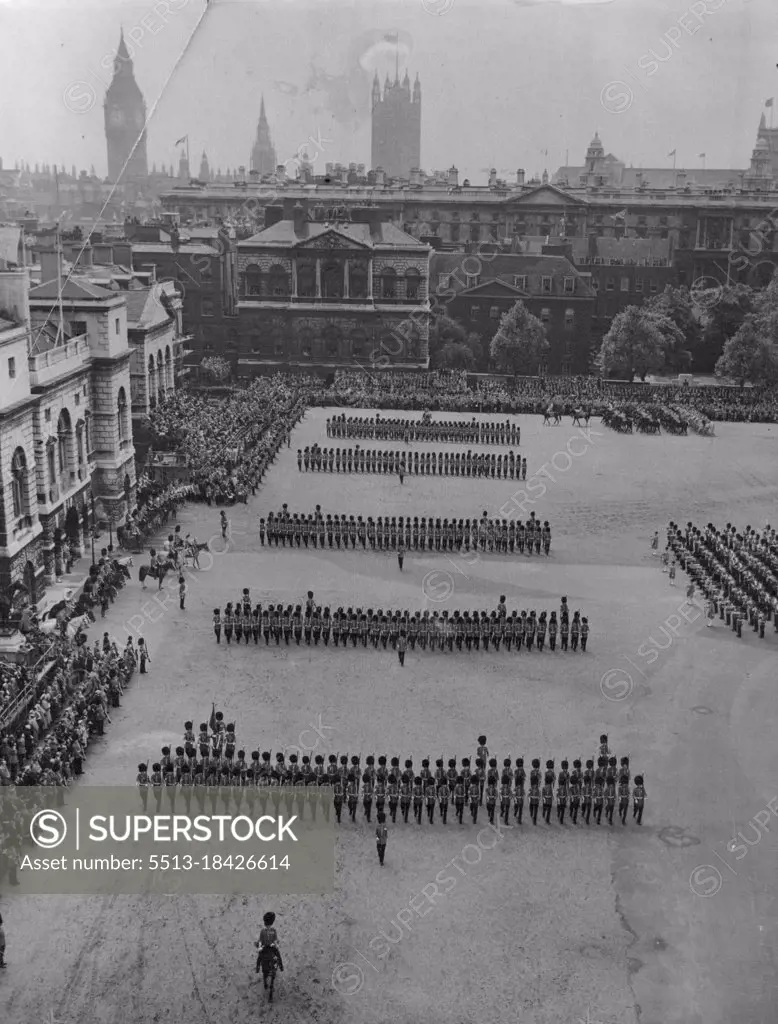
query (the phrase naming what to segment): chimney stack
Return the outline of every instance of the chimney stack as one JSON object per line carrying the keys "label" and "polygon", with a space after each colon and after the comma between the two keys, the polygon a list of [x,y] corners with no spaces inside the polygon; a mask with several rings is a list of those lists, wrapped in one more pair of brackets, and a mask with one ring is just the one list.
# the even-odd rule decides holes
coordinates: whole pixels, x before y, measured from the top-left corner
{"label": "chimney stack", "polygon": [[238,169],[238,180],[245,183],[246,177],[246,170],[245,166],[241,165]]}
{"label": "chimney stack", "polygon": [[41,277],[41,284],[53,281],[59,282],[61,274],[61,251],[55,248],[41,250],[40,255]]}
{"label": "chimney stack", "polygon": [[276,178],[282,183],[286,181],[286,168],[283,164],[279,164],[276,168]]}
{"label": "chimney stack", "polygon": [[687,183],[687,174],[685,170],[681,170],[677,172],[676,179],[676,187],[680,189],[685,187]]}
{"label": "chimney stack", "polygon": [[80,254],[78,258],[78,266],[86,268],[91,268],[93,265],[93,252],[91,244],[87,241],[82,250],[80,250]]}
{"label": "chimney stack", "polygon": [[412,167],[410,171],[410,186],[417,186],[421,184],[421,175],[419,167]]}
{"label": "chimney stack", "polygon": [[489,174],[489,178],[488,183],[490,188],[496,187],[497,183],[497,171],[495,168],[491,168]]}
{"label": "chimney stack", "polygon": [[518,169],[516,173],[517,179],[517,185],[523,187],[525,183],[525,169]]}
{"label": "chimney stack", "polygon": [[377,186],[383,186],[385,183],[385,173],[383,168],[379,167],[375,171],[375,178]]}
{"label": "chimney stack", "polygon": [[294,233],[298,236],[302,236],[304,225],[306,221],[306,211],[302,203],[298,200],[293,209]]}
{"label": "chimney stack", "polygon": [[448,172],[448,183],[449,187],[458,187],[458,169],[452,165]]}

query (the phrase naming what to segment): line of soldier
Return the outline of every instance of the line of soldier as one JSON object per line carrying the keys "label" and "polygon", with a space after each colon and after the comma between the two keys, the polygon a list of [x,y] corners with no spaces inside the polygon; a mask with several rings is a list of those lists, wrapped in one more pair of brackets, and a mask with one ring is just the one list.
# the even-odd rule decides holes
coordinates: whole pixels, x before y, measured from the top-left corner
{"label": "line of soldier", "polygon": [[448,443],[468,443],[519,446],[521,430],[518,425],[509,421],[479,421],[474,417],[469,421],[434,421],[430,419],[386,419],[378,415],[374,418],[362,417],[347,417],[343,414],[326,420],[327,436],[333,438],[357,438],[414,441],[440,441]]}
{"label": "line of soldier", "polygon": [[363,549],[382,550],[475,551],[508,554],[550,554],[551,530],[548,520],[541,523],[533,511],[526,522],[488,518],[484,513],[481,518],[455,519],[411,516],[364,518],[360,515],[332,514],[323,515],[318,504],[313,514],[289,513],[285,504],[282,511],[259,518],[259,535],[261,544],[275,545],[305,547],[340,547],[356,549],[358,542]]}
{"label": "line of soldier", "polygon": [[709,620],[716,614],[741,637],[744,622],[764,640],[767,623],[773,620],[774,630],[778,634],[778,546],[769,540],[769,526],[764,538],[749,526],[742,536],[728,523],[725,531],[719,531],[709,523],[704,531],[688,523],[684,531],[671,521],[667,529],[668,545],[666,554],[672,553],[702,593],[708,605]]}
{"label": "line of soldier", "polygon": [[509,652],[514,644],[517,652],[524,646],[529,653],[536,646],[539,653],[544,650],[547,636],[550,651],[555,651],[559,636],[561,651],[573,650],[585,653],[590,629],[587,617],[576,610],[570,619],[565,597],[558,618],[556,612],[516,611],[508,614],[503,595],[496,610],[479,612],[417,611],[411,616],[408,611],[352,608],[331,610],[308,602],[304,610],[302,605],[258,604],[252,609],[247,593],[242,600],[228,603],[223,612],[213,608],[213,630],[218,644],[223,632],[226,643],[259,643],[261,635],[268,647],[272,638],[276,646],[297,644],[333,646],[372,646],[404,653],[408,647],[444,651],[481,650],[499,650],[502,643]]}
{"label": "line of soldier", "polygon": [[431,476],[452,476],[505,479],[526,479],[527,469],[527,459],[516,456],[511,450],[507,455],[491,455],[484,453],[412,452],[364,449],[357,446],[353,449],[329,448],[320,449],[317,444],[297,451],[298,470],[342,473],[374,473]]}
{"label": "line of soldier", "polygon": [[288,763],[281,752],[271,764],[272,753],[253,751],[248,762],[244,750],[235,751],[235,731],[231,731],[224,749],[216,752],[205,742],[206,751],[198,761],[194,740],[187,740],[172,756],[170,747],[163,747],[161,758],[148,773],[148,764],[139,764],[136,778],[145,810],[150,791],[159,805],[165,792],[172,801],[180,791],[188,805],[194,789],[203,804],[208,788],[214,808],[218,800],[240,802],[246,789],[258,789],[267,800],[269,790],[284,788],[289,803],[296,797],[300,817],[307,802],[315,818],[316,806],[311,794],[321,795],[325,813],[329,818],[329,794],[339,824],[345,807],[353,823],[361,800],[366,821],[370,823],[373,806],[380,817],[387,808],[394,824],[399,811],[406,824],[412,808],[415,821],[421,825],[423,816],[433,825],[436,805],[444,825],[452,806],[456,821],[462,825],[466,805],[475,824],[484,802],[490,824],[498,817],[509,825],[511,817],[522,825],[525,801],[534,826],[540,812],[547,825],[555,807],[558,824],[563,825],[569,809],[571,823],[601,823],[603,815],[612,827],[617,802],[620,822],[625,826],[631,798],[635,823],[641,825],[646,795],[643,775],[637,774],[632,785],[628,757],[602,756],[585,762],[562,760],[558,775],[553,758],[548,760],[543,771],[540,759],[533,758],[528,776],[522,758],[504,758],[500,770],[497,758],[476,758],[472,769],[470,758],[456,759],[437,759],[433,770],[427,757],[417,772],[409,758],[400,769],[400,757],[368,756],[362,769],[360,756],[330,754],[325,765],[325,756],[290,755]]}

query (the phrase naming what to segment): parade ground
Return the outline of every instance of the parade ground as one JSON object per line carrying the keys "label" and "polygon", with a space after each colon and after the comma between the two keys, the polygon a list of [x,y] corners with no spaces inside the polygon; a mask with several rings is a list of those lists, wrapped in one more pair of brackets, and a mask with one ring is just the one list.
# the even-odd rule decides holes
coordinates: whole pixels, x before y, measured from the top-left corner
{"label": "parade ground", "polygon": [[[327,439],[324,422],[335,410],[310,409],[249,504],[229,508],[229,540],[221,540],[218,508],[188,504],[177,521],[210,547],[180,612],[174,575],[166,581],[167,602],[134,578],[89,636],[143,634],[151,653],[149,675],[135,675],[103,738],[93,741],[81,785],[133,784],[138,764],[181,742],[185,720],[207,721],[214,701],[244,749],[413,757],[473,757],[480,733],[497,759],[591,758],[604,731],[615,754],[629,755],[632,774],[644,773],[647,796],[643,825],[545,824],[508,827],[476,846],[480,823],[390,824],[385,867],[362,813],[337,827],[335,893],[278,897],[3,897],[8,966],[0,978],[0,1022],[14,1024],[243,1024],[259,1020],[324,1024],[773,1024],[778,1017],[778,782],[778,636],[769,624],[765,640],[746,628],[741,639],[718,619],[708,629],[699,604],[687,604],[684,574],[671,587],[648,543],[656,529],[662,539],[668,522],[762,527],[778,518],[778,426],[719,423],[714,437],[620,436],[593,420],[588,430],[519,416],[528,481],[392,476],[297,472],[296,451],[307,445],[455,451],[456,445]],[[422,610],[493,609],[504,593],[508,610],[558,610],[561,596],[590,619],[589,649],[579,652],[408,652],[403,668],[391,650],[215,644],[210,615],[249,586],[253,601],[301,604],[311,589],[320,605]],[[395,553],[262,547],[258,519],[286,504],[294,511],[373,516],[498,517],[551,522],[551,557],[408,551],[400,573]],[[274,909],[284,963],[271,1006],[254,972],[254,943],[266,909]],[[455,883],[421,915],[418,896],[445,869]]]}

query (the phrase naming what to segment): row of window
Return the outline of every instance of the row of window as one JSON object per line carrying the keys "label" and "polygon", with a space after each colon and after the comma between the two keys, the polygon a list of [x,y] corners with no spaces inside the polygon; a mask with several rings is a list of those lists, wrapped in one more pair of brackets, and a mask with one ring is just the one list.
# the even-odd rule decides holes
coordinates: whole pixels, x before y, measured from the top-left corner
{"label": "row of window", "polygon": [[[291,295],[291,280],[284,268],[271,268],[267,274],[263,274],[256,265],[249,265],[245,272],[243,293],[248,296],[287,297]],[[389,299],[402,298],[417,300],[421,293],[421,273],[412,267],[401,278],[393,268],[385,268],[377,278],[381,297]],[[319,278],[320,293],[322,298],[343,299],[345,291],[345,278],[343,264],[324,264],[320,269]],[[315,267],[307,265],[297,268],[297,296],[303,298],[315,298],[317,294],[317,279]],[[368,276],[364,266],[356,265],[349,270],[349,297],[357,299],[366,299],[368,292]],[[207,302],[210,312],[203,311],[203,315],[213,315],[213,303]]]}
{"label": "row of window", "polygon": [[[563,294],[576,294],[576,278],[572,276],[565,276],[563,280]],[[543,275],[540,279],[541,287],[541,294],[554,294],[552,276]],[[440,289],[446,290],[450,288],[452,280],[456,282],[455,274],[445,273],[440,273],[438,284]],[[528,275],[511,275],[511,282],[514,287],[526,291],[528,284]],[[480,275],[465,275],[465,284],[468,289],[480,285]]]}
{"label": "row of window", "polygon": [[[625,293],[632,291],[639,293],[644,293],[645,289],[645,283],[643,278],[635,278],[633,283],[631,278],[627,276],[620,277],[620,291]],[[616,290],[616,280],[612,277],[607,277],[606,282],[605,291],[612,292]],[[659,284],[657,280],[653,278],[649,280],[649,290],[651,294],[656,294],[659,289]],[[595,281],[595,289],[598,287]]]}
{"label": "row of window", "polygon": [[[575,313],[573,309],[569,308],[565,310],[565,326],[572,327],[575,321]],[[491,305],[489,308],[489,319],[499,320],[502,314],[499,306]],[[481,311],[482,307],[478,304],[472,304],[470,307],[470,315],[471,319],[478,319],[481,315]],[[540,314],[539,319],[544,323],[549,323],[551,319],[551,312],[549,308],[542,308]]]}

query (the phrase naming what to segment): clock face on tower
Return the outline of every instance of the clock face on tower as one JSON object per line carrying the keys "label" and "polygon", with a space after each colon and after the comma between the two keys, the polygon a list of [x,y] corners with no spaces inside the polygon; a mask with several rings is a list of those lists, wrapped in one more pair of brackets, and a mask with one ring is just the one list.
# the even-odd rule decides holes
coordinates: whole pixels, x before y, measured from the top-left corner
{"label": "clock face on tower", "polygon": [[125,122],[124,114],[122,110],[115,108],[109,112],[109,121],[112,126],[122,126]]}

